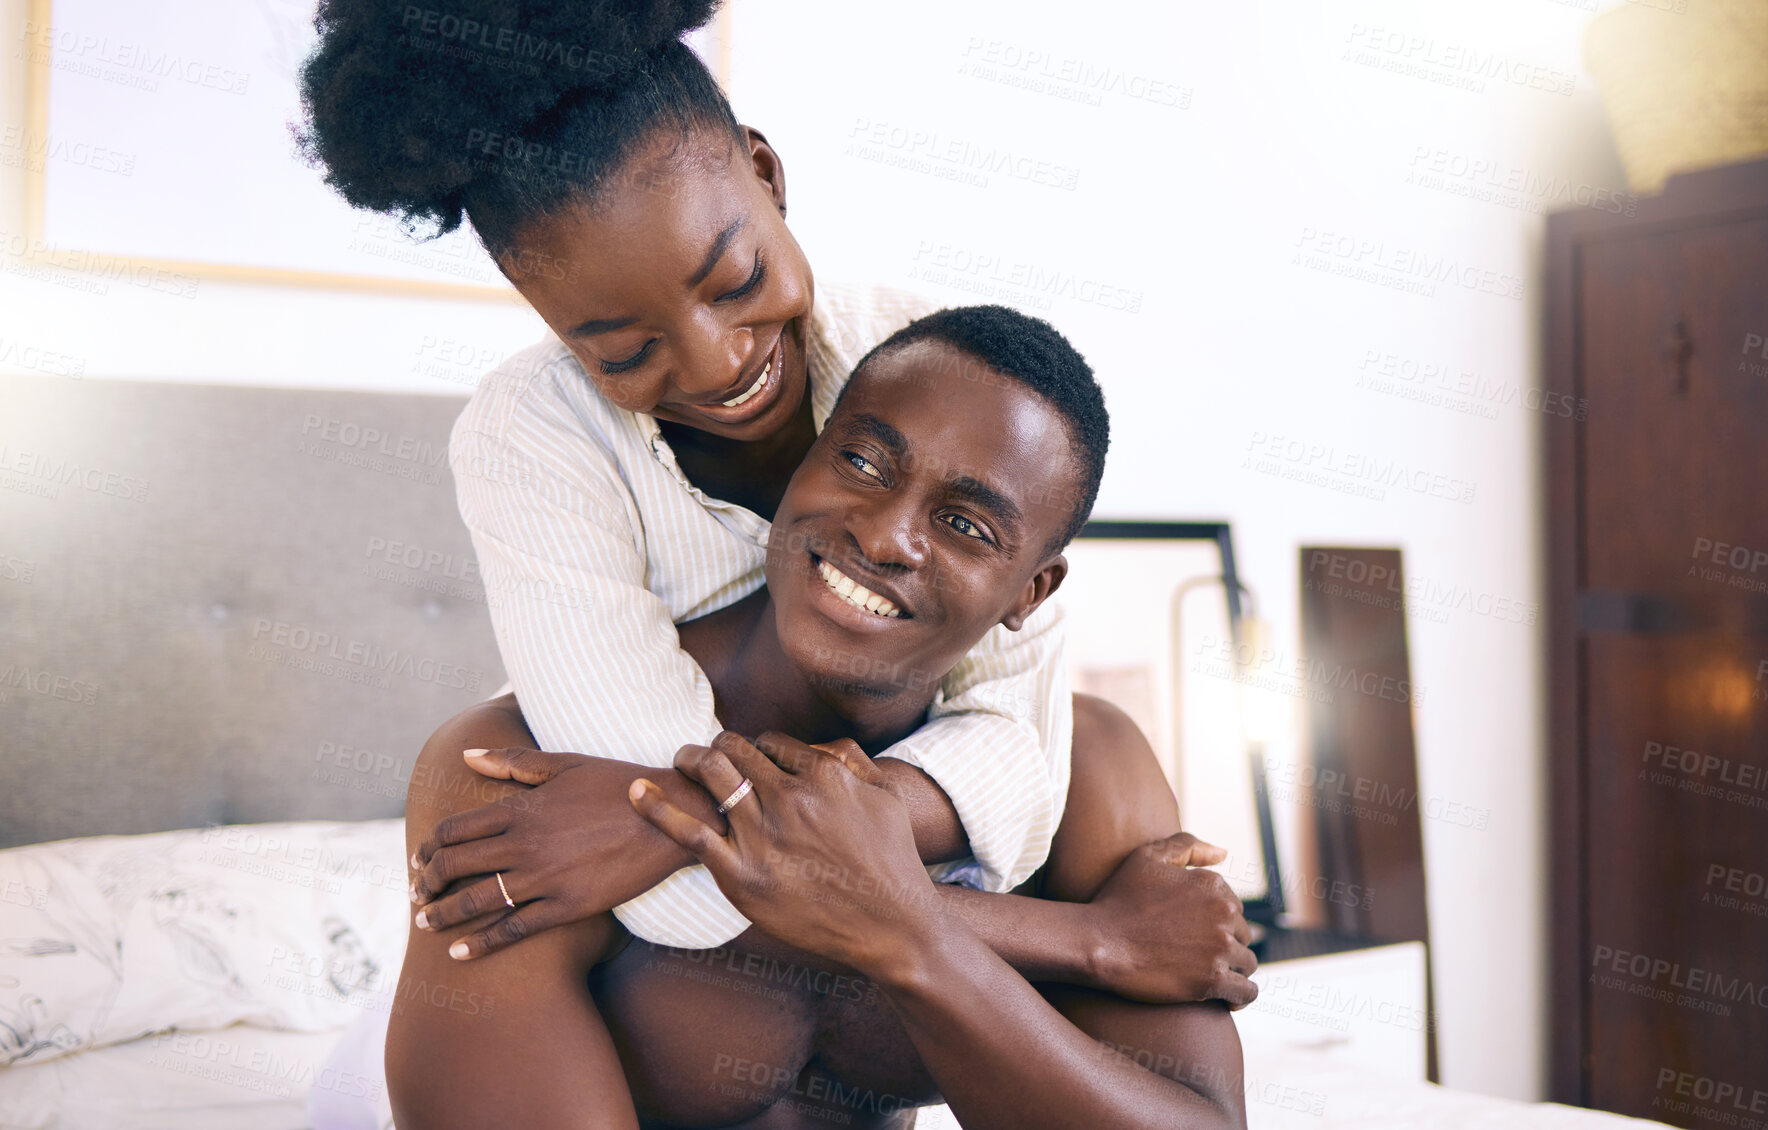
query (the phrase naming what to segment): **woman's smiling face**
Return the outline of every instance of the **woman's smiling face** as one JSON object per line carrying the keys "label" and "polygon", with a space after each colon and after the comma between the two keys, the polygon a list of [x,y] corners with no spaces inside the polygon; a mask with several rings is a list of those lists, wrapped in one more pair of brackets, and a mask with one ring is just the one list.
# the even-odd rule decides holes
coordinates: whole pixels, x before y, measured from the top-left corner
{"label": "woman's smiling face", "polygon": [[631,156],[587,205],[527,223],[498,261],[515,287],[576,355],[604,397],[617,406],[735,440],[752,441],[772,436],[793,418],[807,391],[806,328],[815,290],[808,262],[784,222],[785,185],[778,157],[760,134],[750,130],[747,150],[722,133],[697,129],[683,138],[670,131]]}

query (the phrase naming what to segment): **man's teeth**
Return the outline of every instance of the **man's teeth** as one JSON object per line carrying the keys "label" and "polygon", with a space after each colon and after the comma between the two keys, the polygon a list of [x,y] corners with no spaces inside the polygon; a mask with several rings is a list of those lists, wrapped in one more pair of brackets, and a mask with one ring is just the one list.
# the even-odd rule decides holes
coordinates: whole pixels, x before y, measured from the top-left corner
{"label": "man's teeth", "polygon": [[771,369],[771,358],[753,385],[737,397],[723,402],[723,407],[732,408],[742,405],[756,395],[764,386]]}
{"label": "man's teeth", "polygon": [[887,618],[900,618],[901,611],[887,599],[868,590],[837,570],[826,561],[819,560],[819,572],[825,583],[843,599],[854,606]]}

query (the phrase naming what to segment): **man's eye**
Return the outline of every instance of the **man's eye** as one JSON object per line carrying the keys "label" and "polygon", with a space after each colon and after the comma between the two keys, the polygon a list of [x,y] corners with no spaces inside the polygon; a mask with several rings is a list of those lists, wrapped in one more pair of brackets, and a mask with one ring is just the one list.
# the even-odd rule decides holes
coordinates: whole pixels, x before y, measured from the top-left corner
{"label": "man's eye", "polygon": [[960,533],[978,540],[989,541],[982,528],[963,515],[953,514],[946,516],[949,524]]}
{"label": "man's eye", "polygon": [[765,263],[759,251],[757,251],[754,267],[748,279],[740,286],[719,296],[718,301],[724,301],[739,299],[748,295],[760,286],[766,275]]}
{"label": "man's eye", "polygon": [[854,452],[844,452],[843,454],[847,461],[862,473],[876,479],[882,480],[882,474],[877,468],[862,456]]}
{"label": "man's eye", "polygon": [[600,361],[600,368],[605,374],[614,375],[633,370],[643,363],[656,339],[649,340],[636,353],[621,361]]}

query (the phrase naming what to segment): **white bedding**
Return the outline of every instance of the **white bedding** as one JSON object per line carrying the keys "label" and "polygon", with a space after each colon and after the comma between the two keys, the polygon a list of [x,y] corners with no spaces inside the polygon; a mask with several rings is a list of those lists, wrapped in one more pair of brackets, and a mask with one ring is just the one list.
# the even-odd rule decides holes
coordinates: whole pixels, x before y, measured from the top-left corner
{"label": "white bedding", "polygon": [[[367,1095],[380,1082],[327,1074],[325,1061],[343,1032],[291,1033],[237,1026],[216,1032],[150,1037],[29,1066],[0,1069],[0,1125],[9,1130],[305,1130],[308,1091],[318,1085],[345,1094]],[[1261,1130],[1606,1130],[1662,1124],[1551,1104],[1522,1103],[1404,1081],[1336,1060],[1330,1051],[1248,1047],[1249,1127]],[[916,1130],[958,1130],[956,1122],[943,1106],[919,1111]]]}
{"label": "white bedding", "polygon": [[[353,1020],[383,997],[402,957],[407,914],[399,821],[248,826],[45,844],[0,852],[0,1065],[0,1126],[0,1130],[288,1130],[307,1127],[310,1095],[331,1108],[387,1108],[378,1070],[337,1068],[331,1059]],[[1374,1071],[1332,1051],[1259,1036],[1247,1028],[1248,1123],[1256,1130],[1365,1128],[1579,1130],[1662,1125],[1549,1104],[1527,1104],[1458,1092]],[[943,1107],[921,1111],[917,1130],[957,1130],[955,1121]],[[339,1055],[338,1063],[375,1062],[378,1055]],[[349,1130],[377,1130],[371,1115]]]}
{"label": "white bedding", "polygon": [[152,1036],[33,1064],[0,1069],[0,1125],[7,1130],[306,1130],[308,1093],[317,1085],[355,1089],[379,1086],[378,1081],[338,1079],[324,1072],[339,1031],[286,1032],[236,1026],[215,1031]]}

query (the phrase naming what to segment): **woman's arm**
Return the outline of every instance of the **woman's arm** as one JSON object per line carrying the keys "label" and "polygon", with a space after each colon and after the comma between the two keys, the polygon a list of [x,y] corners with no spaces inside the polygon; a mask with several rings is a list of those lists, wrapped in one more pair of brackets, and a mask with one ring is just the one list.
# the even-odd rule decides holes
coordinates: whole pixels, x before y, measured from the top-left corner
{"label": "woman's arm", "polygon": [[[1194,847],[1188,836],[1169,838],[1178,827],[1178,811],[1151,749],[1131,720],[1101,699],[1075,696],[1075,767],[1065,815],[1042,886],[1053,900],[983,893],[941,883],[936,894],[1004,960],[1027,978],[1094,987],[1140,1001],[1163,1003],[1220,999],[1240,1008],[1257,996],[1249,977],[1255,965],[1239,903],[1215,873],[1174,867],[1164,861]],[[469,956],[482,956],[579,914],[585,905],[604,911],[626,896],[609,868],[584,865],[581,860],[622,855],[629,881],[653,882],[694,861],[692,855],[635,813],[623,794],[640,776],[658,786],[667,800],[722,833],[726,824],[708,793],[688,776],[575,755],[516,748],[491,751],[479,760],[481,773],[567,791],[538,791],[528,807],[491,806],[442,820],[417,851],[424,868],[416,881],[426,929],[451,931],[468,919],[494,911],[478,931],[462,938]],[[923,827],[954,828],[957,820],[935,784],[902,762],[871,761],[850,741],[831,746],[856,775],[895,794],[916,817],[914,835],[921,859],[929,862]],[[758,738],[759,747],[781,765],[799,764],[821,752],[782,734]],[[502,870],[526,905],[514,913],[503,913],[500,893],[489,878],[467,883],[430,902],[452,882]],[[522,720],[513,698],[494,700],[516,727]],[[689,771],[700,773],[696,746],[682,751]],[[563,890],[563,896],[527,900],[533,890]],[[619,810],[608,811],[617,787]]]}
{"label": "woman's arm", "polygon": [[935,875],[941,879],[958,878],[974,888],[998,893],[1014,889],[1044,864],[1062,816],[1069,786],[1072,738],[1071,695],[1063,610],[1055,601],[1046,601],[1015,631],[1001,625],[991,629],[945,677],[928,723],[881,753],[881,763],[904,762],[922,769],[938,782],[968,834],[970,860]]}
{"label": "woman's arm", "polygon": [[[715,802],[695,781],[674,769],[659,769],[624,761],[517,746],[480,751],[460,765],[476,770],[486,782],[509,781],[533,787],[527,804],[486,804],[439,819],[415,850],[414,893],[427,930],[452,930],[471,919],[485,919],[475,933],[464,938],[470,956],[481,956],[558,926],[617,909],[628,910],[639,897],[697,861],[633,811],[625,793],[640,777],[657,785],[672,802],[707,823],[724,827]],[[915,822],[918,853],[924,862],[936,863],[963,855],[962,829],[937,784],[904,762],[879,767],[876,779],[903,799]],[[513,696],[504,696],[470,709],[499,711],[509,725],[521,729],[524,720]],[[523,905],[509,912],[490,874],[501,871]],[[954,895],[975,893],[950,888]]]}
{"label": "woman's arm", "polygon": [[[644,538],[656,535],[657,516],[647,523],[610,447],[597,441],[592,426],[547,392],[551,381],[570,379],[549,369],[525,376],[532,386],[523,398],[476,395],[452,432],[449,452],[461,515],[471,535],[501,656],[519,696],[525,722],[544,749],[580,749],[664,771],[682,741],[704,741],[719,729],[711,685],[691,656],[681,649],[668,605],[652,591]],[[722,944],[748,925],[696,868],[618,908],[615,915],[637,935],[664,944],[698,947]]]}
{"label": "woman's arm", "polygon": [[[633,789],[634,806],[707,865],[728,895],[774,937],[856,968],[880,983],[961,1123],[968,1127],[1228,1127],[1244,1125],[1238,1090],[1239,1052],[1232,1024],[1221,1005],[1152,1006],[1124,1004],[1090,1023],[1095,1035],[1076,1027],[997,957],[964,923],[947,912],[914,857],[902,807],[887,793],[858,779],[835,755],[818,758],[796,770],[781,770],[735,735],[721,734],[704,766],[705,785],[715,794],[748,777],[753,792],[730,811],[728,837],[691,818],[641,781]],[[1096,1038],[1112,1038],[1203,1069],[1177,1079],[1156,1074],[1126,1058],[1106,1053]]]}
{"label": "woman's arm", "polygon": [[[467,1130],[491,1126],[518,1126],[549,1130],[587,1127],[636,1130],[638,1119],[615,1047],[588,988],[586,972],[617,941],[619,931],[608,914],[548,933],[528,945],[485,961],[463,964],[447,956],[447,938],[412,928],[391,1006],[386,1049],[387,1091],[399,1126]],[[463,807],[497,799],[516,805],[525,799],[515,786],[485,780],[461,765],[457,746],[463,740],[524,741],[525,727],[495,706],[484,704],[462,712],[439,729],[416,762],[407,801],[406,844],[413,849],[436,821]]]}

